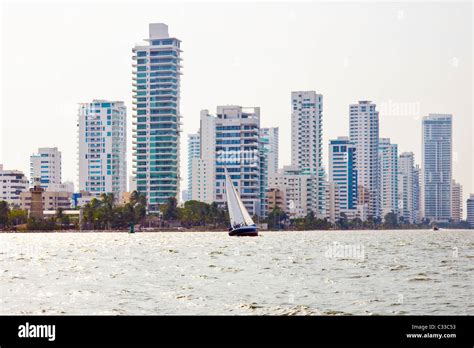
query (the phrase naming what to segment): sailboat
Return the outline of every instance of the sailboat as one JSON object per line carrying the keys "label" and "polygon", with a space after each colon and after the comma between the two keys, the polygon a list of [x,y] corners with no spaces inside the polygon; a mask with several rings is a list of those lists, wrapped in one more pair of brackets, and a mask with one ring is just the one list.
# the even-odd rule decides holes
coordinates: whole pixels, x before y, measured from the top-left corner
{"label": "sailboat", "polygon": [[231,180],[227,172],[227,169],[225,169],[225,182],[227,203],[229,214],[231,226],[229,229],[229,236],[258,236],[258,229],[256,225],[253,221],[244,205]]}

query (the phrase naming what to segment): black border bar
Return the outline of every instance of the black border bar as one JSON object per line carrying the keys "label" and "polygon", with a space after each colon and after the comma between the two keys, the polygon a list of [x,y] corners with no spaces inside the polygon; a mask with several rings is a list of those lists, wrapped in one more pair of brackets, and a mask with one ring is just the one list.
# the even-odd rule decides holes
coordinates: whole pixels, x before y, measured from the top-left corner
{"label": "black border bar", "polygon": [[[341,345],[353,347],[359,345],[388,345],[469,347],[474,347],[474,317],[470,316],[315,316],[308,317],[298,316],[291,317],[275,316],[1,316],[0,321],[0,348],[6,348],[20,346],[47,346],[114,345],[141,346],[149,344],[170,345],[217,345],[245,344],[270,345],[281,344],[294,346],[303,344],[336,346]],[[50,341],[46,338],[22,338],[18,336],[20,325],[55,325],[55,341]],[[408,338],[407,334],[431,335],[430,337]],[[432,335],[448,334],[452,337],[436,338]]]}

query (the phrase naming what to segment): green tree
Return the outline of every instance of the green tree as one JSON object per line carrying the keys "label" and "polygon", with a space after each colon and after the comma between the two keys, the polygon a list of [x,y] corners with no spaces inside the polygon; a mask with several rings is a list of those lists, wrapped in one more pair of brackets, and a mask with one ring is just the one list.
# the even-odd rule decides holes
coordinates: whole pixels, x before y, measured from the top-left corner
{"label": "green tree", "polygon": [[359,218],[357,217],[349,221],[348,224],[349,229],[360,229],[364,228],[364,222]]}
{"label": "green tree", "polygon": [[114,221],[114,215],[115,199],[113,193],[102,193],[100,197],[101,199],[101,206],[99,210],[99,212],[101,215],[101,219],[100,219],[104,225],[107,229],[111,229],[112,225]]}
{"label": "green tree", "polygon": [[392,212],[390,212],[386,214],[384,218],[384,227],[390,228],[394,228],[398,227],[398,219],[396,214]]}
{"label": "green tree", "polygon": [[349,228],[349,224],[347,216],[344,212],[342,212],[336,222],[336,226],[337,228],[345,230]]}
{"label": "green tree", "polygon": [[306,216],[304,219],[304,226],[306,229],[310,229],[314,227],[313,226],[315,221],[315,216],[313,211],[310,211]]}
{"label": "green tree", "polygon": [[27,210],[15,208],[14,208],[10,210],[8,218],[8,225],[11,226],[15,226],[17,225],[26,223],[28,218],[28,214]]}
{"label": "green tree", "polygon": [[100,215],[98,211],[100,206],[101,206],[101,202],[95,198],[93,198],[90,202],[86,203],[83,208],[83,221],[87,228],[92,229],[101,228],[99,220],[99,215]]}
{"label": "green tree", "polygon": [[278,207],[275,207],[268,215],[267,219],[268,223],[268,228],[275,229],[280,229],[284,227],[284,222],[288,219],[288,215],[282,210]]}
{"label": "green tree", "polygon": [[130,202],[134,209],[136,219],[137,223],[139,221],[143,221],[146,215],[147,202],[146,197],[143,193],[140,193],[136,190],[131,193],[130,200]]}
{"label": "green tree", "polygon": [[10,210],[7,202],[5,201],[0,201],[0,225],[1,227],[5,227],[8,223],[9,222],[9,218]]}
{"label": "green tree", "polygon": [[175,197],[171,196],[169,197],[168,198],[167,203],[161,206],[161,211],[163,215],[163,219],[167,221],[176,220],[178,217],[177,201]]}
{"label": "green tree", "polygon": [[56,228],[56,223],[55,219],[46,219],[28,218],[27,223],[27,229],[31,231],[46,231],[55,230]]}
{"label": "green tree", "polygon": [[70,216],[69,215],[65,215],[63,216],[61,221],[63,225],[68,226],[69,226],[71,222],[70,220]]}

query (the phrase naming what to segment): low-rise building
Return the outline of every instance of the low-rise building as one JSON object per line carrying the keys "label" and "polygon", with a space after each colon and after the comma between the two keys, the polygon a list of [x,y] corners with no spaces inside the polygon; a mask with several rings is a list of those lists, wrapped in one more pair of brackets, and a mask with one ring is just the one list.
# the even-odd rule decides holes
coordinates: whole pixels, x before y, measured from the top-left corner
{"label": "low-rise building", "polygon": [[18,170],[4,170],[2,164],[0,164],[0,201],[5,201],[11,206],[20,206],[20,193],[27,191],[29,187],[29,183],[24,173]]}
{"label": "low-rise building", "polygon": [[85,191],[80,191],[82,192],[74,193],[72,194],[71,203],[72,208],[78,208],[82,207],[94,199],[94,198],[97,199],[97,197]]}
{"label": "low-rise building", "polygon": [[327,182],[325,186],[326,212],[326,217],[329,221],[333,223],[337,222],[341,216],[340,203],[340,196],[341,192],[340,188],[337,183],[331,182]]}
{"label": "low-rise building", "polygon": [[278,208],[283,211],[286,211],[286,204],[285,191],[279,188],[269,188],[267,192],[268,209],[268,213],[269,213],[276,208]]}
{"label": "low-rise building", "polygon": [[[70,209],[71,205],[72,193],[70,192],[54,192],[45,190],[47,191],[42,192],[43,210],[47,210]],[[31,206],[32,196],[32,192],[27,191],[20,194],[20,207],[23,209],[30,210]]]}
{"label": "low-rise building", "polygon": [[275,174],[269,175],[268,182],[269,189],[278,189],[284,192],[285,202],[285,207],[284,211],[289,214],[290,218],[303,218],[310,212],[314,213],[317,218],[322,218],[318,200],[319,176],[308,171],[302,171],[298,168],[291,166],[285,166]]}

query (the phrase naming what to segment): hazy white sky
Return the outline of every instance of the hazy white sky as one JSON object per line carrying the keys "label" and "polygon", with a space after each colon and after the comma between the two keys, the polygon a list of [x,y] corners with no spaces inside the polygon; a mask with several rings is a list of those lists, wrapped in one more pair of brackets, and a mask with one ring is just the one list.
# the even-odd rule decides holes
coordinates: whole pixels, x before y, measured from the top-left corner
{"label": "hazy white sky", "polygon": [[[63,180],[77,181],[77,103],[98,99],[124,100],[128,108],[129,137],[131,133],[131,48],[148,36],[148,22],[163,22],[169,25],[170,34],[182,40],[183,66],[181,107],[184,125],[182,141],[182,177],[186,179],[186,142],[188,133],[198,131],[200,109],[215,111],[216,105],[229,104],[261,107],[262,126],[280,126],[280,165],[290,163],[290,91],[295,90],[314,90],[324,95],[324,157],[327,164],[327,144],[329,139],[348,134],[348,105],[359,100],[371,100],[379,104],[381,135],[399,144],[399,151],[414,151],[417,163],[421,162],[421,116],[431,113],[452,113],[454,118],[454,178],[463,184],[465,196],[474,191],[473,56],[473,7],[471,3],[403,3],[377,2],[323,3],[319,2],[287,3],[250,2],[240,3],[166,3],[114,2],[76,3],[50,2],[3,2],[1,8],[1,78],[0,163],[29,173],[29,157],[38,147],[58,146],[63,154]],[[130,140],[128,158],[131,163]]]}

